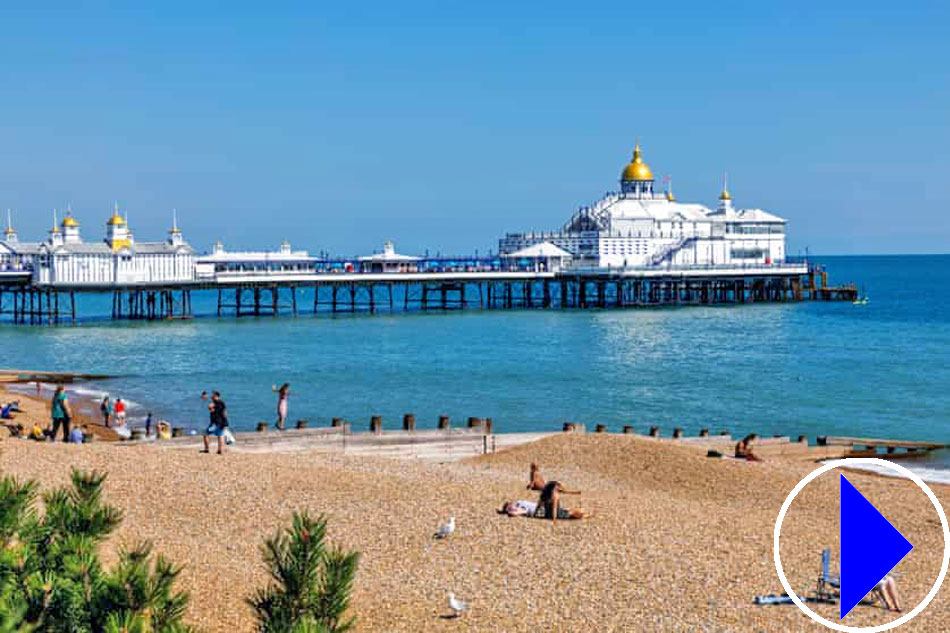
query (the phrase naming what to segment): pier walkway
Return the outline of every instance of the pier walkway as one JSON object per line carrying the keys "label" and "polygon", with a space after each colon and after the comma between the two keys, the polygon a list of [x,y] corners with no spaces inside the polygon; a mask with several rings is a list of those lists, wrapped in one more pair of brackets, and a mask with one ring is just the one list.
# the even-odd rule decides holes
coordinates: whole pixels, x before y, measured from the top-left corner
{"label": "pier walkway", "polygon": [[36,284],[23,272],[0,277],[0,317],[17,324],[54,324],[77,321],[77,295],[112,294],[112,319],[161,320],[193,317],[192,292],[217,292],[217,316],[276,316],[280,314],[431,310],[540,308],[620,308],[824,300],[855,300],[858,295],[855,285],[832,287],[827,284],[827,274],[822,268],[801,263],[765,264],[744,267],[730,266],[621,268],[567,268],[551,271],[536,263],[503,267],[474,260],[476,265],[427,267],[405,272],[355,272],[336,262],[321,262],[311,270],[221,270],[186,281],[172,283],[74,284]]}

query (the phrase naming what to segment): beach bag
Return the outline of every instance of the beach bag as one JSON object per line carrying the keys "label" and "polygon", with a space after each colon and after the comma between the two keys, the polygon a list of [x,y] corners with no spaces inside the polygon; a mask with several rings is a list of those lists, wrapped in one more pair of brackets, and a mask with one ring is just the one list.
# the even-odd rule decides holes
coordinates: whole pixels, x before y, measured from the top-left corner
{"label": "beach bag", "polygon": [[237,441],[229,428],[225,428],[223,432],[223,436],[227,445],[232,445]]}

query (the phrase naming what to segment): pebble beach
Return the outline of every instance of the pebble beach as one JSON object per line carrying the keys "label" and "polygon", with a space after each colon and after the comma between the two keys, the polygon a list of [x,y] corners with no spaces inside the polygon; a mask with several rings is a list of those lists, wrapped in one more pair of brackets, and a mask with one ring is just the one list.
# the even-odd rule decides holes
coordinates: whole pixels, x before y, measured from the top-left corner
{"label": "pebble beach", "polygon": [[[783,593],[771,557],[774,521],[787,493],[816,466],[812,461],[775,456],[760,464],[710,458],[694,447],[630,435],[555,435],[483,456],[447,461],[354,456],[322,452],[200,454],[195,450],[105,442],[80,445],[41,443],[7,437],[0,440],[0,473],[39,480],[43,489],[67,483],[71,468],[107,471],[106,500],[124,511],[125,520],[104,553],[109,560],[118,546],[145,539],[183,568],[180,583],[192,596],[187,620],[203,631],[252,631],[255,623],[244,599],[267,581],[259,547],[300,508],[328,516],[331,542],[363,553],[351,608],[359,631],[819,631],[794,605],[755,606],[755,595]],[[852,471],[845,475],[916,547],[897,567],[905,612],[926,596],[939,571],[944,545],[938,516],[925,494],[912,483]],[[791,506],[782,531],[782,558],[786,576],[800,594],[813,594],[823,547],[838,548],[838,474],[833,470],[809,485]],[[525,490],[528,464],[537,461],[546,477],[583,491],[564,502],[596,513],[590,521],[556,522],[501,516],[495,510],[506,500],[536,498]],[[950,619],[950,601],[944,588],[924,612],[901,630],[942,633]],[[854,627],[881,624],[897,617],[876,606],[859,606],[843,622]],[[457,520],[457,531],[445,542],[432,539],[433,531],[452,512]],[[448,619],[447,591],[471,604],[462,618]],[[823,616],[837,622],[837,605],[817,604],[812,607]],[[25,418],[41,414],[42,403],[24,402]],[[932,486],[945,509],[950,498],[947,486]]]}

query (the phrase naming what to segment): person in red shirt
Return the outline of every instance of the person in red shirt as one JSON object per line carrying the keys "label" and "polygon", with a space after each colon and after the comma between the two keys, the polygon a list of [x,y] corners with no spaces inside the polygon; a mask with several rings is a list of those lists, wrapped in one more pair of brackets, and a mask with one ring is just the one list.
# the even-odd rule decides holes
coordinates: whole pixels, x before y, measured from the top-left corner
{"label": "person in red shirt", "polygon": [[123,426],[125,424],[126,414],[126,406],[121,398],[117,398],[115,404],[115,415],[119,426]]}

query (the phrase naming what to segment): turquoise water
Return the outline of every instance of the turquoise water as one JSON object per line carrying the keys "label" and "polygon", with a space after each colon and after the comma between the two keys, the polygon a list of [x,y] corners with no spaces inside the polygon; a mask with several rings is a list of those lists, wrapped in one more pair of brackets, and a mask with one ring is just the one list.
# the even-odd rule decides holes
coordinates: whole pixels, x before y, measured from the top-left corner
{"label": "turquoise water", "polygon": [[[850,434],[950,441],[947,413],[950,408],[950,256],[825,257],[833,282],[857,281],[870,297],[870,304],[815,303],[591,311],[533,310],[260,318],[198,318],[185,322],[117,324],[92,320],[78,326],[42,327],[0,326],[4,366],[111,373],[120,377],[83,388],[122,396],[134,403],[132,418],[152,409],[156,416],[199,429],[206,419],[199,393],[218,388],[228,403],[233,424],[243,429],[274,418],[275,400],[271,384],[291,382],[290,418],[323,422],[340,415],[362,430],[374,413],[384,416],[384,426],[397,427],[404,412],[415,412],[420,426],[434,426],[441,413],[460,423],[469,416],[492,417],[499,431],[556,430],[568,419],[612,427],[660,425],[667,432],[677,425],[692,433],[702,429],[789,435]],[[215,296],[196,297],[195,311],[212,312]]]}

